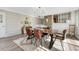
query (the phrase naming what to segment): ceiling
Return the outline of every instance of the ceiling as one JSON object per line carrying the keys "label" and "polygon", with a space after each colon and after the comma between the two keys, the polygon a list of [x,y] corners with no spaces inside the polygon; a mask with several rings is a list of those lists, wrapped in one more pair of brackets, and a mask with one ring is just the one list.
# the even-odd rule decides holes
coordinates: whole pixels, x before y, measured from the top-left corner
{"label": "ceiling", "polygon": [[79,8],[77,7],[39,7],[41,8],[37,7],[0,7],[0,9],[13,12],[19,13],[24,15],[35,16],[35,17],[40,16],[50,15],[62,13],[69,12],[76,10],[78,10]]}

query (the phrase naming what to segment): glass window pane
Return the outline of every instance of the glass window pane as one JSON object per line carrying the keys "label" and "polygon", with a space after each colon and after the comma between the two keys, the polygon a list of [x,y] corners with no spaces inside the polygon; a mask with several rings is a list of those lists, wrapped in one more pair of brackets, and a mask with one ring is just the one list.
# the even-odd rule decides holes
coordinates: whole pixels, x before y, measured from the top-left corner
{"label": "glass window pane", "polygon": [[2,15],[0,15],[0,23],[4,22],[2,20]]}

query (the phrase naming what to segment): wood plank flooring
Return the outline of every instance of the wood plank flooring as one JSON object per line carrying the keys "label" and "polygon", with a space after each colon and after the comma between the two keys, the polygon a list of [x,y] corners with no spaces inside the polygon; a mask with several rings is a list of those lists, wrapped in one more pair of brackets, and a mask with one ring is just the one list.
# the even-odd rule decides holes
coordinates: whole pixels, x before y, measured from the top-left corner
{"label": "wood plank flooring", "polygon": [[[0,38],[0,51],[24,51],[14,43],[13,40],[15,40],[19,38],[24,37],[24,35],[18,35],[14,36],[5,38]],[[68,40],[70,40],[63,43],[67,44],[70,50],[68,51],[79,51],[79,47],[78,43],[79,41],[77,40],[69,39],[68,37]],[[55,46],[50,50],[55,51],[61,51],[55,47],[57,46]],[[77,45],[76,43],[77,41]],[[74,44],[74,42],[75,42],[75,43]]]}

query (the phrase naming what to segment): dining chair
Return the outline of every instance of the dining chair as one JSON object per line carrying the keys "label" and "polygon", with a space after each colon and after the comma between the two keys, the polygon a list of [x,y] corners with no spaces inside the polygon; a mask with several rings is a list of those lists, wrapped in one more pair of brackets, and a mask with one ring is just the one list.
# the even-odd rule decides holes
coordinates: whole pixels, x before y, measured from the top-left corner
{"label": "dining chair", "polygon": [[54,39],[60,39],[61,46],[64,52],[63,42],[61,41],[65,40],[67,31],[66,29],[62,31],[64,32],[62,33],[56,33],[56,38]]}
{"label": "dining chair", "polygon": [[34,37],[32,29],[32,27],[27,27],[26,29],[26,33],[28,37],[27,36],[27,40],[31,39],[31,44],[32,42],[32,38]]}
{"label": "dining chair", "polygon": [[33,39],[31,39],[35,36],[33,34],[32,27],[30,26],[26,27],[24,27],[24,37],[22,41],[21,42],[22,46],[24,44],[30,44],[31,43],[32,44]]}
{"label": "dining chair", "polygon": [[35,41],[35,46],[38,47],[40,45],[42,45],[42,31],[39,29],[34,29],[34,33]]}
{"label": "dining chair", "polygon": [[47,40],[49,33],[50,29],[51,28],[47,27],[45,28],[44,28],[43,32],[43,36],[45,36]]}
{"label": "dining chair", "polygon": [[43,32],[43,36],[44,40],[43,38],[44,41],[43,42],[45,45],[45,47],[48,47],[48,45],[50,37],[50,29],[51,28],[47,27],[45,28],[44,28]]}

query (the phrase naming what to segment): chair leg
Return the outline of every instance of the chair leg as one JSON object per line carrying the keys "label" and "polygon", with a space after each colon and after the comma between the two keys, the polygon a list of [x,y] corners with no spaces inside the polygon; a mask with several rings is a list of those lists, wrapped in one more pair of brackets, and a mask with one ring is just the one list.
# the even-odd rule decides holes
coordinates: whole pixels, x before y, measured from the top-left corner
{"label": "chair leg", "polygon": [[34,45],[36,46],[36,38],[34,41]]}
{"label": "chair leg", "polygon": [[31,39],[31,45],[33,43],[33,39]]}
{"label": "chair leg", "polygon": [[63,45],[62,40],[60,40],[61,45],[63,52],[64,50],[64,49]]}
{"label": "chair leg", "polygon": [[37,48],[40,44],[40,39],[37,39],[36,44]]}
{"label": "chair leg", "polygon": [[44,38],[40,39],[40,45],[43,46],[44,46]]}
{"label": "chair leg", "polygon": [[37,45],[37,41],[35,39],[34,45],[36,46]]}
{"label": "chair leg", "polygon": [[42,42],[43,39],[40,40],[40,45],[43,46],[43,42],[42,44],[43,40]]}

